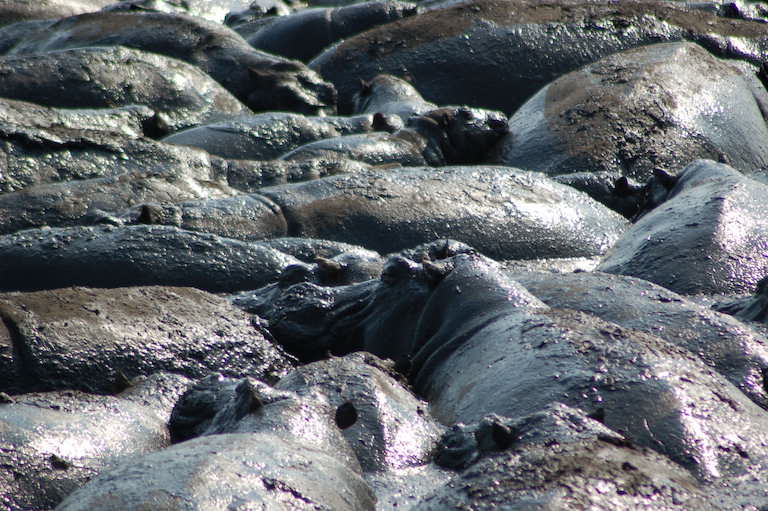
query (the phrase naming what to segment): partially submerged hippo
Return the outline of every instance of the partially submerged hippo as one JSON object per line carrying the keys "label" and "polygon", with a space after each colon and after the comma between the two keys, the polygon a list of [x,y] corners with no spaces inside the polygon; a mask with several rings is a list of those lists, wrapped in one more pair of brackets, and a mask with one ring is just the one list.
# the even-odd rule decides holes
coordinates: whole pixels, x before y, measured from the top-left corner
{"label": "partially submerged hippo", "polygon": [[731,167],[711,161],[701,160],[689,164],[668,186],[654,192],[660,204],[640,218],[606,254],[597,269],[606,272],[632,276],[648,280],[681,294],[749,293],[768,272],[768,213],[765,200],[768,186],[743,175]]}
{"label": "partially submerged hippo", "polygon": [[695,159],[706,158],[728,163],[746,174],[763,174],[768,166],[768,128],[765,121],[768,93],[754,76],[754,70],[745,71],[723,60],[718,59],[696,44],[684,42],[643,46],[606,57],[581,69],[562,76],[542,89],[515,112],[509,121],[510,133],[500,144],[496,161],[512,166],[544,172],[550,175],[584,171],[611,171],[642,181],[648,180],[657,168],[677,170]]}
{"label": "partially submerged hippo", "polygon": [[197,65],[255,111],[272,110],[285,110],[307,113],[335,110],[335,89],[301,63],[255,50],[235,32],[220,24],[192,16],[154,12],[128,11],[90,13],[52,21],[20,36],[7,52],[14,55],[30,54],[69,48],[121,45],[140,50],[158,53]]}
{"label": "partially submerged hippo", "polygon": [[[507,132],[506,118],[501,112],[465,107],[444,107],[410,118],[406,123],[406,127],[391,133],[375,133],[332,138],[306,144],[282,156],[285,160],[300,160],[310,158],[349,159],[374,164],[387,164],[398,163],[404,166],[462,164],[477,163],[484,160],[488,153]],[[379,119],[383,114],[377,113]]]}

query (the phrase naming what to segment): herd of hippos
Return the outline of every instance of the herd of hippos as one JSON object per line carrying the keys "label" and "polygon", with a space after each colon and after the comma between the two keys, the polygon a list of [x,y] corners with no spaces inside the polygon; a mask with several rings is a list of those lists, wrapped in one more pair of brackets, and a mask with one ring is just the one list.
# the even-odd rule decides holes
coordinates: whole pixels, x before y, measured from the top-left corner
{"label": "herd of hippos", "polygon": [[4,511],[541,510],[768,510],[768,3],[643,0],[368,0],[123,0],[0,0],[0,510]]}

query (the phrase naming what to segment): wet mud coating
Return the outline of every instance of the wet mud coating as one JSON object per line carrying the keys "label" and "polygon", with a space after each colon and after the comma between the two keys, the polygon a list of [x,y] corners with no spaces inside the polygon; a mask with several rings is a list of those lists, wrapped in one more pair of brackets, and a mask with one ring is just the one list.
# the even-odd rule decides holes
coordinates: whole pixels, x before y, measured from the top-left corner
{"label": "wet mud coating", "polygon": [[512,0],[99,0],[0,1],[0,507],[3,511],[106,510],[435,510],[756,511],[768,508],[768,2]]}

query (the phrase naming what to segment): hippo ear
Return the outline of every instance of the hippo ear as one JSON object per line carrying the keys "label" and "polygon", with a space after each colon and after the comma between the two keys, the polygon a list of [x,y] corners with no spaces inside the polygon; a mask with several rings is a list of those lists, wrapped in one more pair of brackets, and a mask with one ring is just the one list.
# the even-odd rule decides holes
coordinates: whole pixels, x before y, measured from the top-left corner
{"label": "hippo ear", "polygon": [[622,176],[614,181],[612,193],[616,195],[623,197],[632,195],[638,191],[629,183],[627,176]]}
{"label": "hippo ear", "polygon": [[318,266],[318,271],[322,286],[323,285],[333,285],[341,281],[347,266],[336,261],[322,257],[316,257],[315,262]]}
{"label": "hippo ear", "polygon": [[437,264],[427,260],[426,260],[421,264],[424,270],[424,274],[431,286],[435,286],[441,282],[450,271],[449,265],[441,264]]}
{"label": "hippo ear", "polygon": [[675,185],[677,181],[677,177],[668,173],[662,169],[658,168],[654,168],[653,173],[655,179],[662,185],[667,189],[671,189]]}
{"label": "hippo ear", "polygon": [[389,259],[389,260],[384,267],[381,274],[381,280],[385,285],[392,286],[400,282],[410,279],[417,271],[417,264],[401,256],[396,256]]}
{"label": "hippo ear", "polygon": [[368,81],[361,79],[359,81],[359,92],[361,96],[365,96],[371,94],[372,90],[372,81]]}

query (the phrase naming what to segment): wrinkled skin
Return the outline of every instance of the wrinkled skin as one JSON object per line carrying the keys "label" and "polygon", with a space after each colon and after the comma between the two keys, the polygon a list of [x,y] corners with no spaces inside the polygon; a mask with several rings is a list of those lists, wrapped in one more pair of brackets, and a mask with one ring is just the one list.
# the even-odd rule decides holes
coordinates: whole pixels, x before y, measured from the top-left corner
{"label": "wrinkled skin", "polygon": [[709,293],[749,293],[768,272],[768,260],[764,256],[768,248],[768,212],[765,205],[766,185],[742,175],[731,167],[706,160],[699,160],[686,167],[679,175],[674,185],[669,191],[665,201],[638,220],[611,249],[603,259],[597,269],[604,272],[632,276],[648,280],[681,294]]}
{"label": "wrinkled skin", "polygon": [[0,258],[4,263],[0,269],[0,291],[50,289],[75,285],[94,287],[115,287],[149,285],[188,286],[213,292],[232,292],[261,287],[275,281],[284,267],[299,262],[290,256],[256,242],[245,242],[203,233],[192,232],[169,226],[136,225],[116,228],[112,226],[57,228],[24,231],[11,235],[0,237]]}
{"label": "wrinkled skin", "polygon": [[507,132],[505,116],[499,112],[463,107],[447,107],[428,112],[423,115],[410,118],[404,128],[390,134],[376,133],[333,138],[307,144],[285,154],[282,158],[288,160],[301,160],[309,158],[346,158],[377,165],[398,163],[404,166],[462,164],[479,163]]}
{"label": "wrinkled skin", "polygon": [[68,495],[97,474],[135,456],[153,452],[169,446],[169,437],[165,422],[149,408],[117,397],[92,395],[71,391],[17,395],[12,402],[0,404],[0,507],[12,511],[30,509],[51,510]]}
{"label": "wrinkled skin", "polygon": [[659,42],[687,40],[698,43],[718,56],[746,60],[756,65],[765,60],[768,40],[762,23],[721,18],[715,14],[686,8],[673,2],[634,0],[611,3],[570,0],[549,1],[531,0],[476,0],[425,12],[360,34],[326,50],[310,63],[311,67],[333,82],[339,93],[339,113],[351,112],[353,95],[361,79],[369,80],[381,72],[408,78],[427,100],[440,104],[465,104],[512,113],[540,89],[560,76],[622,50]]}
{"label": "wrinkled skin", "polygon": [[550,307],[578,310],[617,324],[658,336],[697,355],[763,408],[768,408],[768,396],[765,378],[768,373],[768,340],[757,332],[726,316],[711,311],[659,286],[639,279],[596,272],[560,273],[515,271],[507,273]]}
{"label": "wrinkled skin", "polygon": [[267,381],[274,381],[285,374],[292,365],[292,359],[272,343],[266,330],[221,298],[190,288],[147,287],[112,289],[68,288],[30,293],[0,293],[0,346],[4,355],[0,359],[0,392],[27,392],[40,390],[73,389],[104,393],[122,390],[127,380],[139,376],[146,376],[158,371],[171,371],[191,377],[200,377],[217,370],[232,376],[252,375]]}
{"label": "wrinkled skin", "polygon": [[269,53],[306,62],[319,54],[322,50],[336,42],[380,25],[392,22],[416,14],[417,10],[414,4],[391,0],[373,0],[336,8],[320,8],[304,9],[290,15],[273,17],[269,23],[243,24],[234,27],[251,46]]}
{"label": "wrinkled skin", "polygon": [[572,188],[555,183],[539,173],[530,173],[507,167],[466,167],[418,168],[387,172],[367,172],[263,189],[259,191],[280,206],[288,222],[290,235],[322,238],[356,244],[383,253],[391,253],[439,238],[452,238],[470,245],[489,257],[500,259],[530,259],[548,257],[580,257],[600,254],[613,244],[627,224],[625,219]]}
{"label": "wrinkled skin", "polygon": [[590,169],[615,172],[642,181],[652,178],[654,169],[661,168],[676,170],[699,158],[706,158],[728,163],[747,174],[762,174],[768,166],[768,133],[761,104],[768,104],[768,93],[753,77],[754,69],[747,72],[716,58],[698,45],[691,43],[668,43],[632,49],[606,57],[577,71],[564,75],[542,89],[516,112],[509,121],[510,133],[499,145],[499,154],[493,161],[550,174],[563,174]]}
{"label": "wrinkled skin", "polygon": [[362,81],[359,89],[353,96],[353,113],[378,113],[398,115],[404,122],[414,115],[423,115],[437,108],[436,104],[425,101],[418,92],[410,83],[395,76],[385,74],[381,74],[368,81]]}
{"label": "wrinkled skin", "polygon": [[370,168],[369,164],[348,160],[331,161],[323,159],[314,159],[295,161],[272,160],[268,161],[226,160],[213,157],[212,162],[219,170],[219,177],[223,176],[231,187],[246,193],[256,192],[263,187],[317,179],[330,175],[356,173]]}
{"label": "wrinkled skin", "polygon": [[300,63],[267,54],[253,49],[235,32],[221,25],[198,18],[179,14],[128,11],[124,12],[102,12],[71,17],[49,23],[47,27],[29,33],[16,43],[8,53],[14,56],[70,48],[119,45],[169,56],[198,66],[254,111],[273,110],[285,110],[313,114],[322,111],[333,111],[335,103],[335,89]]}
{"label": "wrinkled skin", "polygon": [[[72,108],[111,108],[130,105],[144,105],[153,110],[154,116],[145,122],[145,131],[155,137],[168,134],[201,123],[251,113],[246,107],[219,84],[196,67],[176,59],[123,47],[96,48],[92,47],[49,52],[36,55],[10,56],[0,58],[0,96],[53,107]],[[61,82],[67,83],[67,94],[61,94]]]}
{"label": "wrinkled skin", "polygon": [[297,147],[315,141],[345,135],[368,132],[376,130],[373,115],[349,117],[307,117],[295,114],[278,112],[271,112],[195,127],[172,135],[162,140],[168,143],[198,147],[223,158],[257,160],[270,160],[276,158]]}
{"label": "wrinkled skin", "polygon": [[69,496],[58,508],[63,511],[101,509],[111,511],[138,508],[188,509],[189,503],[198,509],[291,509],[299,510],[330,509],[342,511],[360,511],[374,509],[375,497],[360,475],[325,452],[302,445],[300,440],[269,433],[240,433],[207,436],[193,439],[152,454],[134,458],[129,463],[103,473]]}

